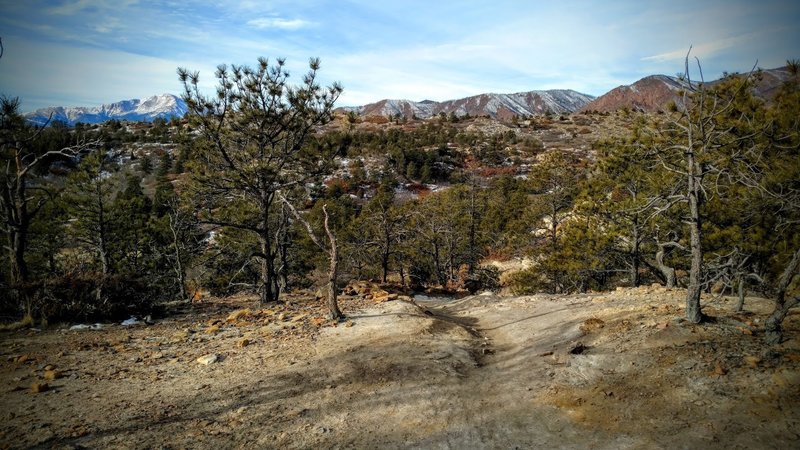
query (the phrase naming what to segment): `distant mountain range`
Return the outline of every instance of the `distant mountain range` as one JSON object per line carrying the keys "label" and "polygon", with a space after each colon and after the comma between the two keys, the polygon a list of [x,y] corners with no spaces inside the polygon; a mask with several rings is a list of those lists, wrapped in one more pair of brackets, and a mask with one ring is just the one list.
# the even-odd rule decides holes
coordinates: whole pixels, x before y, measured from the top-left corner
{"label": "distant mountain range", "polygon": [[62,106],[43,108],[24,115],[32,124],[43,125],[50,121],[61,121],[72,127],[79,122],[89,124],[103,123],[110,120],[131,121],[152,121],[158,118],[163,118],[168,120],[173,117],[183,117],[188,110],[186,104],[181,98],[171,94],[163,94],[141,100],[137,99],[126,100],[97,107],[66,107]]}
{"label": "distant mountain range", "polygon": [[459,116],[469,115],[474,116],[488,116],[500,119],[508,119],[514,116],[524,116],[547,113],[548,112],[557,114],[574,112],[580,109],[593,100],[593,96],[570,90],[545,90],[543,91],[533,91],[510,94],[483,94],[460,99],[438,102],[427,100],[417,102],[409,100],[391,100],[387,99],[361,106],[340,108],[345,111],[353,111],[363,116],[385,116],[417,117],[423,119],[433,117],[442,113],[448,114],[453,113]]}
{"label": "distant mountain range", "polygon": [[[670,101],[678,98],[686,83],[678,78],[664,75],[652,75],[643,78],[630,85],[620,86],[597,98],[572,90],[538,90],[509,94],[488,93],[464,98],[439,102],[428,100],[418,101],[385,99],[368,105],[338,108],[339,111],[352,111],[362,116],[392,116],[426,118],[435,117],[441,113],[458,115],[487,116],[500,119],[548,113],[561,114],[586,111],[610,112],[625,108],[638,111],[653,112],[664,110]],[[169,93],[142,99],[127,100],[95,107],[55,107],[43,108],[24,115],[33,124],[43,125],[49,121],[61,121],[71,126],[79,122],[90,124],[101,123],[112,119],[124,121],[152,121],[157,118],[183,117],[187,111],[187,106],[181,98]],[[756,95],[768,102],[774,97],[782,83],[792,76],[787,67],[764,70],[754,89]]]}

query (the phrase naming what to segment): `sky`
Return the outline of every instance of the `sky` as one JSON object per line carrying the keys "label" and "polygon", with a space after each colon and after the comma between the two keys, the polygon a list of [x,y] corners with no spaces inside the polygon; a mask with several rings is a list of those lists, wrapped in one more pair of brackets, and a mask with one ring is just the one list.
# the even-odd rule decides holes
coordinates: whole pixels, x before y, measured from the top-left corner
{"label": "sky", "polygon": [[[0,95],[20,97],[23,112],[47,106],[91,106],[166,93],[180,94],[182,89],[175,71],[180,66],[200,73],[201,87],[211,93],[215,85],[214,71],[219,64],[255,66],[258,57],[285,58],[294,83],[300,83],[311,56],[321,58],[320,80],[326,85],[338,80],[345,89],[336,106],[357,106],[386,98],[440,101],[491,92],[509,93],[543,89],[571,89],[596,96],[651,74],[675,75],[683,70],[687,51],[699,59],[705,79],[714,79],[726,72],[746,72],[755,66],[769,68],[784,66],[787,59],[800,59],[800,0],[665,1],[427,0],[274,0],[212,1],[0,0],[0,35],[5,53],[0,60]],[[698,77],[696,61],[692,66],[692,78]]]}

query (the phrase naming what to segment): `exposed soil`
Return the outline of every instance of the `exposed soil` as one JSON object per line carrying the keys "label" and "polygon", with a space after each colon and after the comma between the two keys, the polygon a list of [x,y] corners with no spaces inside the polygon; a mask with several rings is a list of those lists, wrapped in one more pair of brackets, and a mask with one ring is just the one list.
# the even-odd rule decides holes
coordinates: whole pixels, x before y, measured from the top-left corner
{"label": "exposed soil", "polygon": [[796,310],[786,319],[787,341],[776,347],[765,347],[758,329],[772,305],[764,299],[748,299],[748,314],[732,314],[734,299],[706,299],[704,311],[717,321],[695,326],[680,320],[684,291],[651,287],[589,295],[509,297],[480,295],[453,301],[431,299],[414,303],[398,300],[379,303],[351,298],[341,301],[349,322],[334,324],[322,318],[323,311],[313,299],[293,298],[290,304],[262,308],[251,298],[218,299],[184,307],[152,325],[108,325],[99,330],[70,330],[66,328],[0,333],[0,448],[559,448],[800,448],[800,315]]}

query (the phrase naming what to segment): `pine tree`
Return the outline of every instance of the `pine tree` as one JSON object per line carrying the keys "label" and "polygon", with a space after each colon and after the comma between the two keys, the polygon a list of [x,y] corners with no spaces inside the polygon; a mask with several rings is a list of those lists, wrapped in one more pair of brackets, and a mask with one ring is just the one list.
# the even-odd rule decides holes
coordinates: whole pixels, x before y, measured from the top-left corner
{"label": "pine tree", "polygon": [[217,225],[239,229],[257,239],[259,247],[244,258],[256,257],[260,262],[260,297],[262,302],[277,301],[281,292],[276,264],[279,248],[274,235],[281,221],[275,219],[273,206],[278,191],[300,185],[329,168],[333,155],[324,153],[325,149],[304,146],[316,127],[331,120],[334,103],[342,91],[338,83],[324,89],[317,83],[317,73],[320,67],[319,59],[310,60],[310,69],[299,86],[290,86],[284,60],[280,59],[271,66],[265,58],[260,58],[255,68],[243,66],[220,66],[215,74],[218,81],[217,95],[208,98],[199,91],[199,74],[179,69],[179,77],[184,87],[184,98],[190,111],[191,119],[200,129],[203,141],[197,150],[192,176],[196,198],[202,202],[203,220]]}

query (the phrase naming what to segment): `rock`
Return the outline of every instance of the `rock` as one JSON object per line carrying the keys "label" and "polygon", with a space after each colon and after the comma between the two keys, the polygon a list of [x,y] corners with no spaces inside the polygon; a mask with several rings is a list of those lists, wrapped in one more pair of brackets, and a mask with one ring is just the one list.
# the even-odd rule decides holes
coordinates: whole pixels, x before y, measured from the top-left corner
{"label": "rock", "polygon": [[602,319],[592,317],[588,319],[580,326],[580,330],[585,333],[587,333],[604,327],[605,323]]}
{"label": "rock", "polygon": [[50,381],[58,379],[63,377],[63,375],[60,371],[54,370],[46,370],[43,375],[44,379]]}
{"label": "rock", "polygon": [[216,354],[211,354],[203,356],[197,358],[197,362],[203,365],[209,365],[220,361],[220,356]]}
{"label": "rock", "polygon": [[746,365],[751,368],[757,368],[760,362],[761,362],[761,358],[754,356],[748,355],[743,358]]}
{"label": "rock", "polygon": [[782,369],[778,372],[772,375],[772,381],[774,385],[780,388],[796,387],[800,382],[800,373],[794,371],[792,370]]}
{"label": "rock", "polygon": [[25,354],[18,356],[15,360],[15,362],[20,363],[24,363],[32,359],[29,355]]}
{"label": "rock", "polygon": [[124,320],[121,324],[123,326],[133,326],[142,324],[144,322],[139,321],[136,317],[133,316],[128,319]]}
{"label": "rock", "polygon": [[30,388],[31,393],[40,393],[48,391],[51,387],[46,383],[33,383]]}
{"label": "rock", "polygon": [[243,318],[251,315],[253,313],[249,308],[245,309],[237,310],[233,312],[227,317],[226,322],[235,322],[239,321]]}

